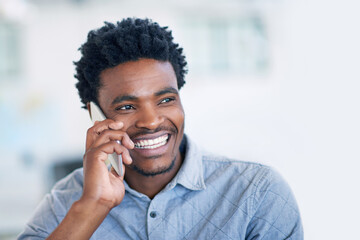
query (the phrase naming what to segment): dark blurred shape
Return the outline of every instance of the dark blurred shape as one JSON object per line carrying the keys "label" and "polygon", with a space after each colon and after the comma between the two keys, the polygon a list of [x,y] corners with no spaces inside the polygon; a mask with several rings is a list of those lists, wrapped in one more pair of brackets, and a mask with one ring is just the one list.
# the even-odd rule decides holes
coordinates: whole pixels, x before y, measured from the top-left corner
{"label": "dark blurred shape", "polygon": [[83,165],[82,158],[80,157],[73,157],[75,158],[64,159],[55,163],[52,168],[53,176],[53,183],[54,183],[63,178],[73,171],[78,168],[81,168]]}

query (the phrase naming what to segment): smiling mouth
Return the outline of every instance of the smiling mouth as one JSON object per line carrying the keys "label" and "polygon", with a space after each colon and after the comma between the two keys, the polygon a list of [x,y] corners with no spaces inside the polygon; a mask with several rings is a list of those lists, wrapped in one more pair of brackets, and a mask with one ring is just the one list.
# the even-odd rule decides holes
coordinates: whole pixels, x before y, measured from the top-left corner
{"label": "smiling mouth", "polygon": [[158,148],[166,144],[168,140],[169,136],[170,135],[166,134],[159,137],[152,139],[141,140],[134,143],[135,147],[135,148],[140,149],[153,149]]}

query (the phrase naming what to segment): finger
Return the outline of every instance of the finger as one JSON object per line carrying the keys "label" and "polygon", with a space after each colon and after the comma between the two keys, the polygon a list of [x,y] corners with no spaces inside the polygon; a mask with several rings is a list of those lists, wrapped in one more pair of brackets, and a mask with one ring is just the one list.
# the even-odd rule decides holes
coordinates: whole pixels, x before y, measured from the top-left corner
{"label": "finger", "polygon": [[117,121],[117,122],[111,119],[106,119],[97,124],[92,127],[93,129],[93,133],[97,134],[98,135],[103,131],[107,129],[118,130],[120,130],[124,125],[124,123],[119,121]]}
{"label": "finger", "polygon": [[132,163],[132,159],[127,148],[113,141],[104,144],[94,149],[94,158],[96,158],[101,161],[105,162],[108,157],[108,154],[113,154],[114,152],[118,155],[122,155],[122,159],[125,164],[130,164]]}
{"label": "finger", "polygon": [[120,141],[120,144],[124,146],[129,149],[133,149],[134,148],[134,144],[126,132],[119,130],[104,130],[95,140],[92,145],[92,147],[97,147],[105,143],[112,141]]}
{"label": "finger", "polygon": [[109,124],[109,129],[116,130],[120,130],[124,125],[124,123],[119,121],[115,121],[115,122]]}
{"label": "finger", "polygon": [[103,121],[96,121],[92,127],[88,129],[87,133],[86,142],[86,149],[88,149],[93,143],[101,133],[103,131],[107,129],[114,129],[118,130],[122,128],[124,126],[123,122],[115,122],[114,120],[110,119],[106,119]]}
{"label": "finger", "polygon": [[116,143],[115,144],[115,145],[114,149],[117,155],[121,155],[122,156],[122,160],[124,164],[130,165],[132,163],[132,159],[128,150],[128,149],[123,146]]}
{"label": "finger", "polygon": [[[132,159],[128,150],[127,148],[125,152],[124,150],[121,154],[123,164],[130,165],[132,163]],[[119,155],[121,155],[118,152],[116,153]]]}

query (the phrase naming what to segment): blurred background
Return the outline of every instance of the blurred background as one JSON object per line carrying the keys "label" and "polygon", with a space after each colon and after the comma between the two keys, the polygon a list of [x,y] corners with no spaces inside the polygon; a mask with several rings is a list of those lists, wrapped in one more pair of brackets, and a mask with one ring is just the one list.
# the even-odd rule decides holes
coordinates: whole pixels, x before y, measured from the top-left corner
{"label": "blurred background", "polygon": [[360,209],[359,205],[360,129],[360,65],[360,2],[353,0],[266,0],[181,1],[111,0],[0,0],[0,239],[15,239],[38,204],[57,179],[81,164],[84,148],[86,131],[91,125],[88,113],[82,109],[75,87],[73,62],[81,57],[77,50],[86,39],[88,31],[102,26],[104,21],[114,22],[125,17],[147,17],[171,28],[175,39],[184,49],[189,65],[186,86],[180,91],[186,114],[186,132],[201,145],[211,151],[239,159],[264,163],[277,169],[289,183],[297,199],[302,215],[306,239],[353,239],[358,233]]}

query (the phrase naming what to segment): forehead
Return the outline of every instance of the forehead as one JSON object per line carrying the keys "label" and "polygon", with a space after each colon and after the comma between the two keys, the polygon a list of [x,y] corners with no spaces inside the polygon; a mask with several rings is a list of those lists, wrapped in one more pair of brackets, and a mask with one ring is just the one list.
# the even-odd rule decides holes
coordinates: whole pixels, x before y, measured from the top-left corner
{"label": "forehead", "polygon": [[151,59],[139,59],[141,60],[124,63],[112,68],[104,70],[100,75],[101,86],[99,90],[99,100],[106,98],[113,98],[122,95],[131,95],[139,97],[153,94],[163,88],[170,87],[177,89],[177,82],[175,73],[172,65],[168,62],[164,62]]}

